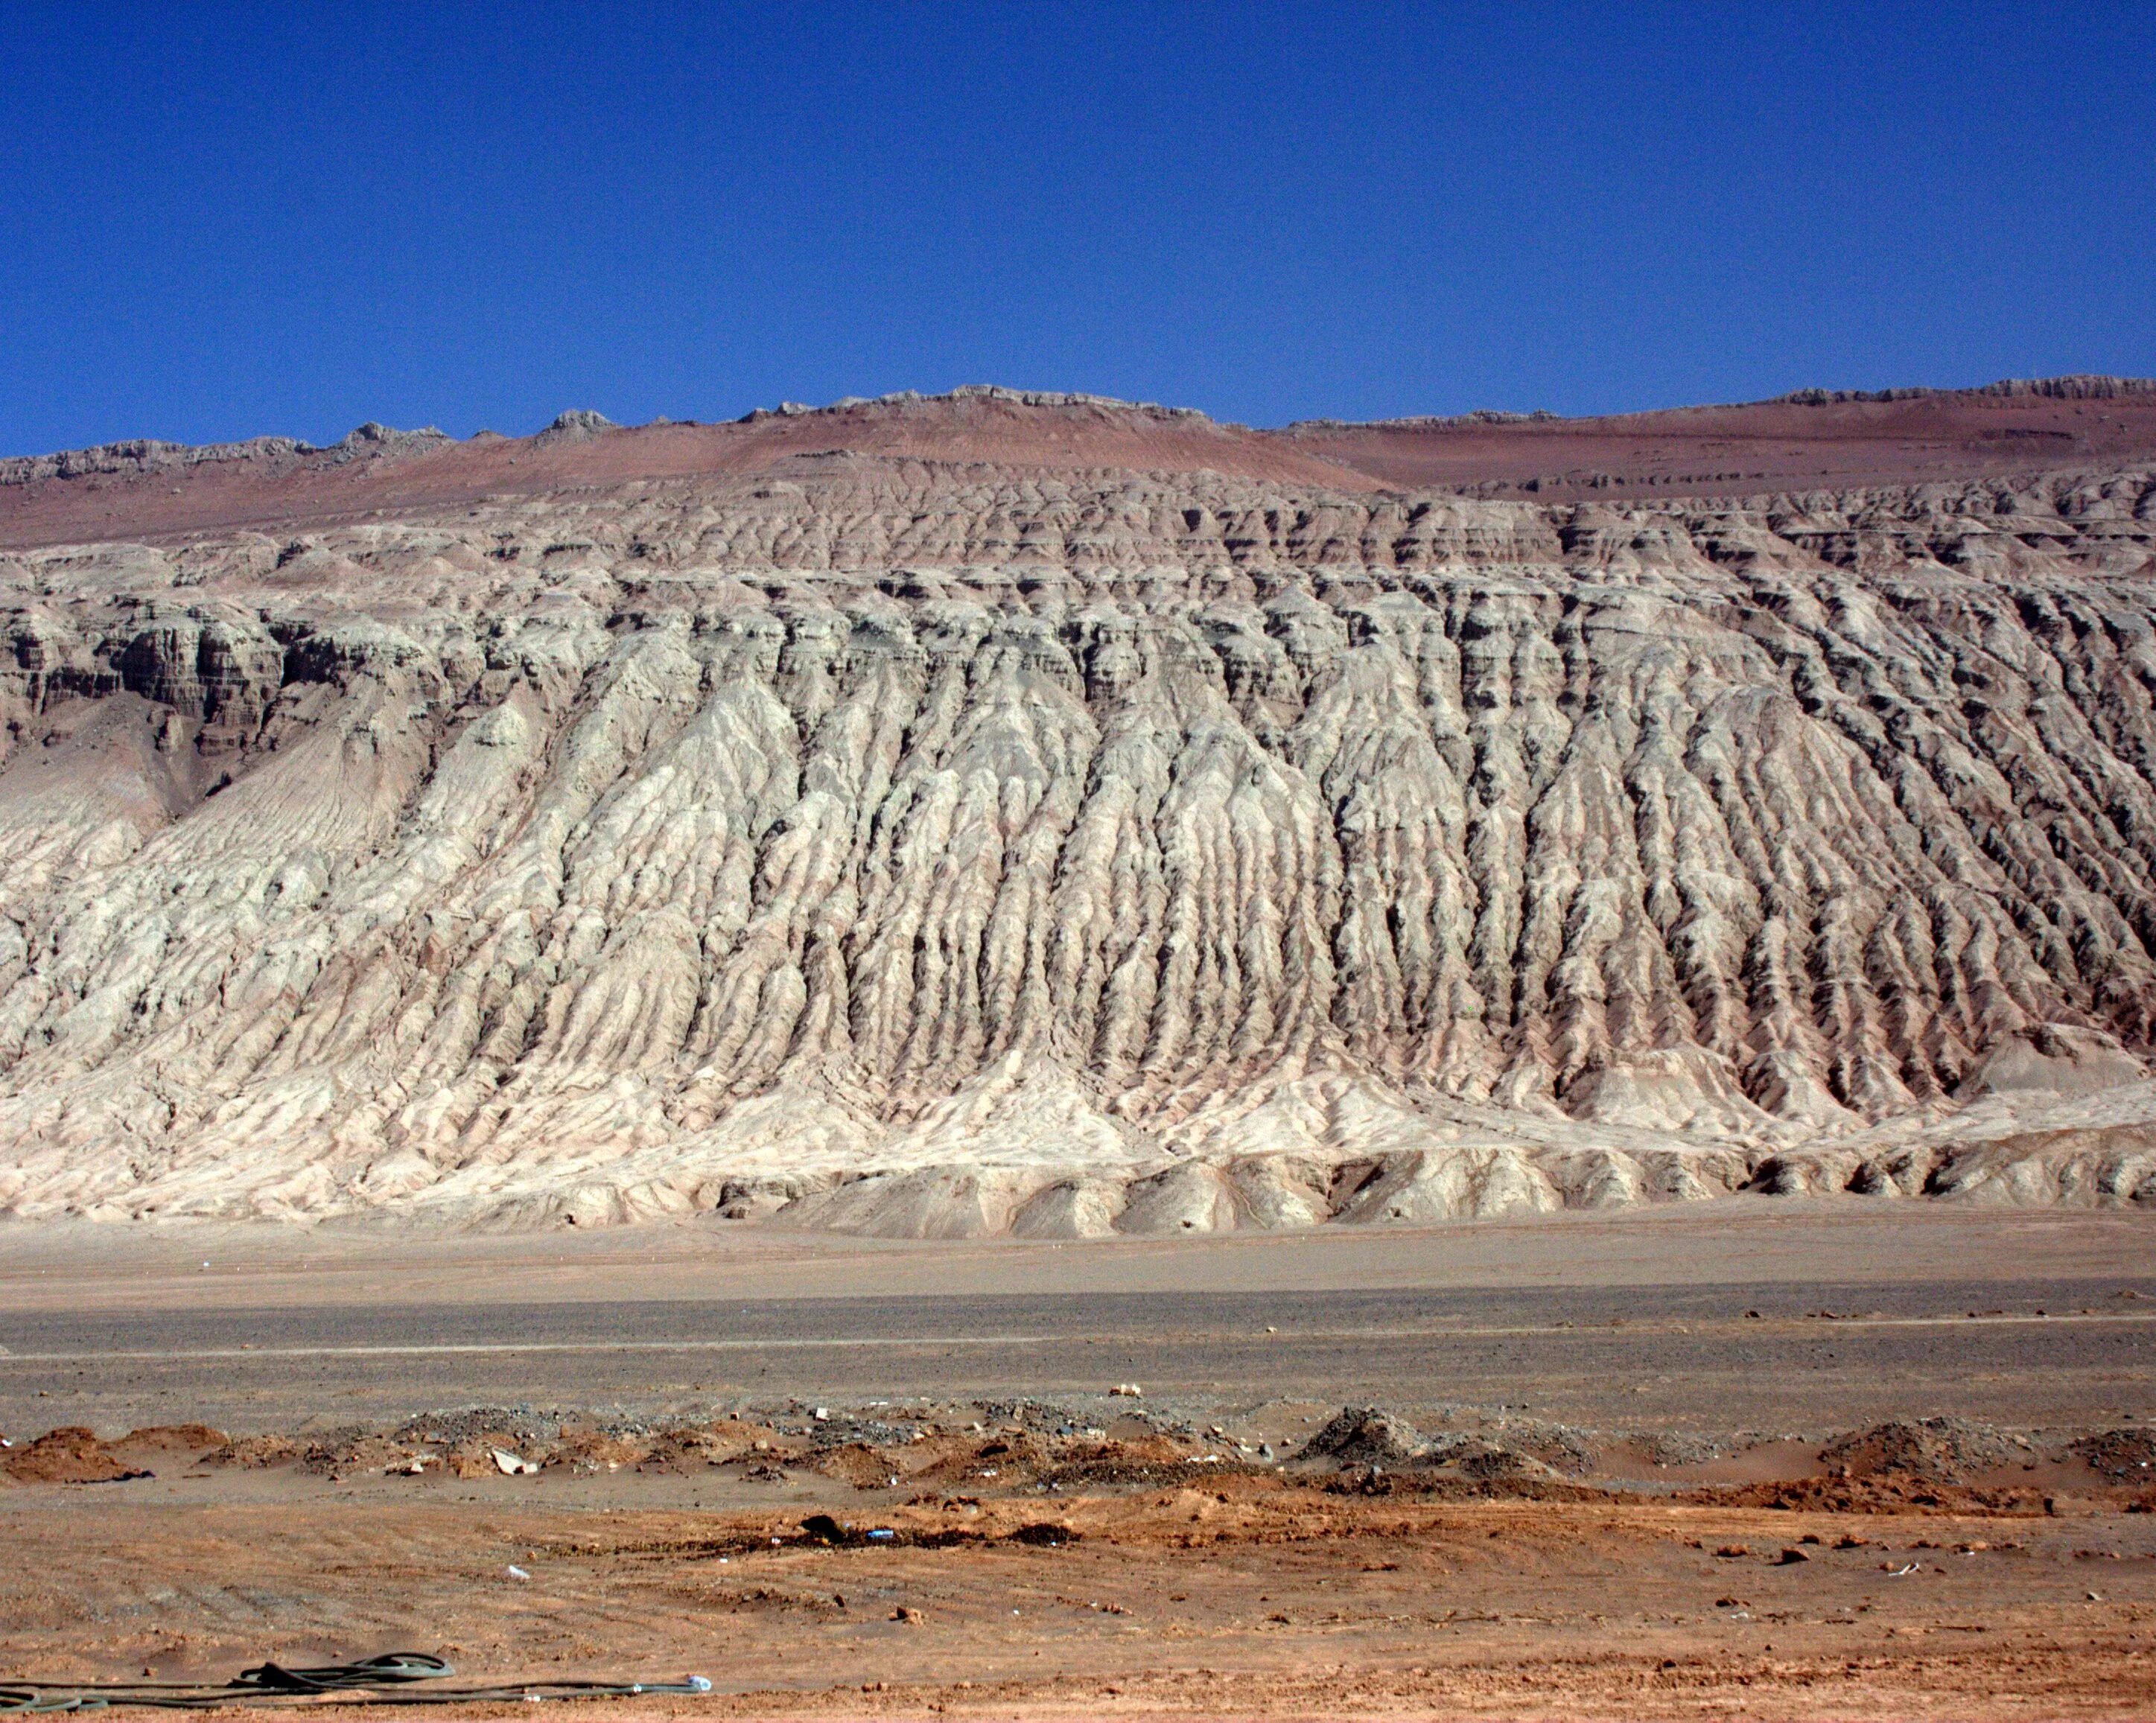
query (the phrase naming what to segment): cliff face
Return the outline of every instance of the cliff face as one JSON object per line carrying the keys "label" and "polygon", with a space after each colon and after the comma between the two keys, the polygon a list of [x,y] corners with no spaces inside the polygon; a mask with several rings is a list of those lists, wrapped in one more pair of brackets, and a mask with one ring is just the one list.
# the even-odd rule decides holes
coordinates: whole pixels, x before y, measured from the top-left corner
{"label": "cliff face", "polygon": [[495,1225],[696,1211],[896,1233],[1158,1232],[1429,1218],[1775,1190],[2156,1204],[2156,1085],[2143,1081],[2156,1007],[2156,473],[2140,468],[1842,492],[1556,505],[1176,473],[788,450],[754,474],[631,481],[311,526],[0,551],[8,754],[0,769],[0,1208],[19,1216],[403,1213]]}

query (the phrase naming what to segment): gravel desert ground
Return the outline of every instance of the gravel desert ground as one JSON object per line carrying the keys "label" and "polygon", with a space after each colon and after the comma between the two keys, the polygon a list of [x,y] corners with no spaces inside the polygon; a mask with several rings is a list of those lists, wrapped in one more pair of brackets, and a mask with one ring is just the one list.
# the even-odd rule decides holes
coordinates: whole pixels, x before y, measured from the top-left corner
{"label": "gravel desert ground", "polygon": [[2148,1715],[2156,1693],[2156,1515],[2144,1462],[2156,1454],[2156,1267],[2140,1215],[1925,1208],[1896,1216],[1761,1198],[1732,1204],[1349,1235],[928,1246],[680,1226],[489,1238],[280,1228],[13,1228],[0,1241],[0,1427],[14,1440],[1,1495],[0,1678],[223,1679],[244,1665],[424,1649],[478,1679],[706,1674],[711,1698],[642,1701],[637,1715],[1931,1716]]}

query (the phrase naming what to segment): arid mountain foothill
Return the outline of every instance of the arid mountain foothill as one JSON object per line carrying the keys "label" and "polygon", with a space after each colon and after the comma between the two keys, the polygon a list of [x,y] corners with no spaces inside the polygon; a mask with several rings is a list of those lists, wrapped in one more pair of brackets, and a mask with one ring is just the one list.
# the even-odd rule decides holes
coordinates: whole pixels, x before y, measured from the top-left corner
{"label": "arid mountain foothill", "polygon": [[986,388],[627,429],[573,412],[533,438],[362,428],[336,445],[129,444],[1,464],[0,1211],[14,1217],[394,1218],[499,1228],[690,1216],[907,1237],[1077,1237],[1403,1223],[1773,1193],[2082,1208],[2156,1203],[2156,382],[2077,377],[1970,391],[1830,394],[1588,421],[1502,414],[1249,431],[1183,410]]}

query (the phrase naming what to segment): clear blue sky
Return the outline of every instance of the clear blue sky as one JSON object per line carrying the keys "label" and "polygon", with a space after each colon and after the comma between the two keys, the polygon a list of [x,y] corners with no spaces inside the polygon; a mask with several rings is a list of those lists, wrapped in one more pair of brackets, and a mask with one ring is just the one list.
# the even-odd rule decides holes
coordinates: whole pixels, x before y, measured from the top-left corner
{"label": "clear blue sky", "polygon": [[1308,5],[793,4],[740,6],[12,4],[0,9],[0,453],[30,452],[141,434],[197,441],[274,432],[329,440],[362,419],[525,433],[571,405],[623,419],[732,417],[757,405],[988,381],[1169,401],[1254,423],[1497,407],[1578,413],[1765,395],[1804,385],[1949,384],[2081,370],[2156,374],[2156,4]]}

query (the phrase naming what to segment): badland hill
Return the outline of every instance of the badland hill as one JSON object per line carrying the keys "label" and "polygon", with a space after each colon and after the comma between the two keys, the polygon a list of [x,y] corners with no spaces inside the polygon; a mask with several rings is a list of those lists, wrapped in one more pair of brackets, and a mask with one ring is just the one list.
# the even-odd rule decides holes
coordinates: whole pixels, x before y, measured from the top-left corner
{"label": "badland hill", "polygon": [[194,449],[146,441],[0,464],[0,1209],[21,1218],[394,1215],[473,1225],[703,1213],[901,1234],[1146,1233],[1434,1218],[1774,1192],[2035,1203],[2156,1203],[2156,384],[2071,377],[1972,391],[1827,395],[1592,421],[1503,415],[1251,431],[1183,411],[987,389],[628,429],[572,413],[534,438],[362,430],[328,449],[275,438]]}

